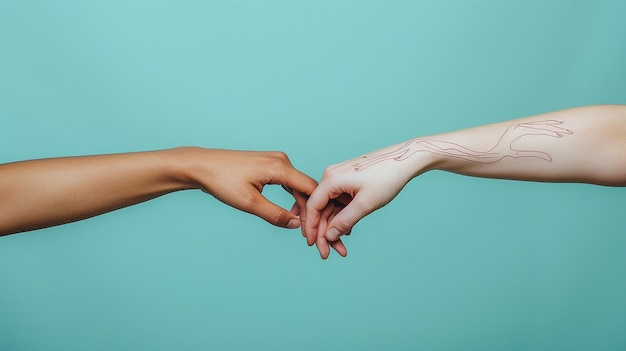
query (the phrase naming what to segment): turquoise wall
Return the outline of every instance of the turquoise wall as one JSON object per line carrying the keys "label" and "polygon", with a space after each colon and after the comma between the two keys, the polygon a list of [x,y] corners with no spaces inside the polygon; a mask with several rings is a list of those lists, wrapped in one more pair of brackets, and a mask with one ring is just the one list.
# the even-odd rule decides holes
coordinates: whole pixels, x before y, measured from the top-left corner
{"label": "turquoise wall", "polygon": [[[226,206],[198,191],[178,192],[153,201],[69,225],[0,238],[0,350],[550,350],[626,350],[626,189],[576,184],[549,184],[479,179],[434,171],[412,181],[391,204],[361,221],[346,242],[350,256],[321,261],[315,249],[307,247],[299,232],[276,228]],[[299,169],[318,179],[326,166],[413,137],[581,105],[626,102],[626,2],[622,1],[248,1],[0,1],[0,163],[35,158],[148,150],[185,145],[239,149],[284,150]],[[268,196],[287,207],[291,204],[282,189],[268,188]]]}

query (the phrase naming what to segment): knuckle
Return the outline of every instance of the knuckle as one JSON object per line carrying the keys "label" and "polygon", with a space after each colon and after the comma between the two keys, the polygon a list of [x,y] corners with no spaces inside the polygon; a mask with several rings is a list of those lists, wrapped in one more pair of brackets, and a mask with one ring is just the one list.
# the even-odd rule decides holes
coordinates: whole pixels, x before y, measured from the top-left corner
{"label": "knuckle", "polygon": [[288,155],[284,152],[282,151],[276,151],[272,152],[272,157],[273,157],[283,162],[287,162],[288,163],[290,162],[289,159]]}
{"label": "knuckle", "polygon": [[277,152],[271,156],[267,161],[267,168],[271,177],[274,178],[279,178],[287,174],[292,167],[292,166],[286,154],[282,152]]}
{"label": "knuckle", "polygon": [[322,178],[328,179],[332,179],[337,177],[337,169],[331,166],[325,169],[323,173]]}
{"label": "knuckle", "polygon": [[323,171],[322,179],[328,182],[329,181],[332,183],[344,182],[346,175],[343,170],[343,169],[335,166],[331,166],[327,168],[326,168],[324,172]]}
{"label": "knuckle", "polygon": [[338,230],[341,234],[345,234],[350,233],[352,229],[352,225],[348,223],[343,220],[338,220],[334,222],[332,226]]}

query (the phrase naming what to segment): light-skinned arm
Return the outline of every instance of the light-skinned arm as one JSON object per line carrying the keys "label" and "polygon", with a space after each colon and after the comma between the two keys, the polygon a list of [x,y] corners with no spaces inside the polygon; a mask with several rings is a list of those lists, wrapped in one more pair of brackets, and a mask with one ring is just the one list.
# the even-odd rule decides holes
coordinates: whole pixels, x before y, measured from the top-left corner
{"label": "light-skinned arm", "polygon": [[[80,220],[152,199],[171,192],[190,189],[200,189],[232,207],[254,214],[275,225],[288,228],[300,227],[301,222],[299,216],[306,200],[305,196],[311,193],[317,185],[316,181],[294,168],[286,155],[280,152],[240,151],[194,147],[181,147],[165,150],[118,154],[41,159],[17,162],[0,165],[0,235],[16,233]],[[272,203],[262,196],[261,191],[266,184],[281,184],[293,194],[296,202],[290,212]]]}
{"label": "light-skinned arm", "polygon": [[389,203],[412,178],[431,170],[442,170],[470,176],[548,182],[577,182],[611,186],[626,186],[626,105],[602,105],[567,109],[488,125],[435,135],[415,138],[329,167],[325,170],[321,182],[306,203],[306,220],[303,227],[309,245],[316,244],[322,258],[328,258],[330,244],[336,245],[342,235],[349,234],[355,224],[365,216]]}

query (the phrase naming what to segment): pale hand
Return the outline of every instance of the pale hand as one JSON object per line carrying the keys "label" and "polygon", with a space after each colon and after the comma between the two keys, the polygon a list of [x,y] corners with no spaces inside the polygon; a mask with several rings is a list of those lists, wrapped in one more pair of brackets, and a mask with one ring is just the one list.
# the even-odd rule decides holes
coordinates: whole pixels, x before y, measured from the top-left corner
{"label": "pale hand", "polygon": [[[345,247],[339,237],[350,234],[353,227],[360,219],[389,203],[415,175],[415,167],[411,167],[411,162],[394,162],[382,164],[360,171],[356,165],[365,159],[365,156],[327,167],[321,181],[306,203],[305,219],[303,227],[309,245],[316,244],[323,260],[329,256],[331,245],[340,255],[345,256]],[[394,150],[393,145],[374,154],[380,154]]]}

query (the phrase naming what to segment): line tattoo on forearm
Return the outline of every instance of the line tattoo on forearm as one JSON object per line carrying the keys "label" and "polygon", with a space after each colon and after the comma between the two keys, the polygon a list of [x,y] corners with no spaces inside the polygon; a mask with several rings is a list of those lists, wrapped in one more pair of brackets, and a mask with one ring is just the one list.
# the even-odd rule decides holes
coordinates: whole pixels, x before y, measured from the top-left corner
{"label": "line tattoo on forearm", "polygon": [[355,171],[360,171],[375,164],[388,160],[403,161],[418,152],[428,152],[440,155],[458,158],[474,162],[488,164],[497,162],[507,157],[514,158],[528,157],[541,159],[551,162],[552,158],[548,153],[538,150],[530,150],[517,148],[513,145],[519,140],[527,136],[546,136],[560,138],[566,134],[573,134],[572,130],[561,127],[564,121],[552,120],[529,122],[510,125],[501,136],[495,146],[486,151],[476,151],[455,143],[431,139],[413,139],[392,151],[378,155],[364,156],[361,161],[353,165]]}

